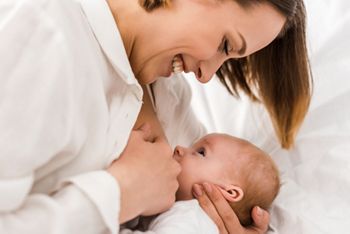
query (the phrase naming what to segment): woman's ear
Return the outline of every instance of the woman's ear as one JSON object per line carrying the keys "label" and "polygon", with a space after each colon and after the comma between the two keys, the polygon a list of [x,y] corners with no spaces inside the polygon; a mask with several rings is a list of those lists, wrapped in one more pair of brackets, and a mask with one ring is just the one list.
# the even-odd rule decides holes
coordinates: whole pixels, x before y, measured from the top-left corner
{"label": "woman's ear", "polygon": [[234,185],[229,185],[222,187],[218,186],[218,188],[222,194],[228,202],[237,202],[241,200],[243,198],[244,194],[243,190],[238,186]]}

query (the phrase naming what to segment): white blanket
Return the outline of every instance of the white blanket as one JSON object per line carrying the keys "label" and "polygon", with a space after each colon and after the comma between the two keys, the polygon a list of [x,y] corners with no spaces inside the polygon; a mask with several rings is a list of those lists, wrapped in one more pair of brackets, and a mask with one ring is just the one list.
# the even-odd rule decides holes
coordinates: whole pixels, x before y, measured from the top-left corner
{"label": "white blanket", "polygon": [[314,92],[310,110],[302,127],[297,137],[295,147],[289,151],[283,150],[279,147],[268,117],[264,109],[259,105],[250,103],[244,95],[241,100],[237,100],[227,94],[223,86],[215,80],[204,86],[199,84],[192,75],[188,75],[187,79],[193,89],[193,99],[192,104],[198,117],[211,132],[224,132],[248,139],[270,153],[279,166],[282,176],[282,189],[271,210],[271,229],[268,233],[299,234],[342,233],[350,233],[347,223],[350,222],[350,91],[350,0],[306,0],[309,21],[308,28],[308,37],[311,61],[314,79]]}

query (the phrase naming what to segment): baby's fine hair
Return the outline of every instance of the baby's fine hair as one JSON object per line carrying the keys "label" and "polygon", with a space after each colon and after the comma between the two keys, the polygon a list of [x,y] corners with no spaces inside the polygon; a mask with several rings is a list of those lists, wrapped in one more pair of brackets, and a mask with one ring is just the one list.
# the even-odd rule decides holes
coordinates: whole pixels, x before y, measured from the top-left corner
{"label": "baby's fine hair", "polygon": [[[269,209],[273,201],[276,197],[279,191],[280,185],[280,179],[277,167],[269,155],[255,146],[248,142],[244,142],[245,145],[239,154],[243,154],[245,164],[241,167],[241,171],[239,172],[242,183],[241,187],[244,192],[242,200],[230,203],[231,208],[234,210],[240,221],[243,226],[247,226],[251,225],[253,221],[251,217],[252,210],[256,205],[265,210]],[[244,148],[250,149],[246,151]]]}

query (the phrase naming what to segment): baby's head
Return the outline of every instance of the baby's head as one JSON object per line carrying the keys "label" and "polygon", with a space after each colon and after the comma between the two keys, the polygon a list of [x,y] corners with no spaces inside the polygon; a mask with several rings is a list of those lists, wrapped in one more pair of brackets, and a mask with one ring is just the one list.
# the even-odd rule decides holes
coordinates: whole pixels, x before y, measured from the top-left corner
{"label": "baby's head", "polygon": [[193,199],[192,190],[193,184],[198,183],[209,182],[217,186],[237,215],[242,225],[246,226],[251,224],[251,211],[255,205],[267,210],[279,191],[280,183],[278,170],[271,158],[266,153],[247,141],[224,134],[209,134],[199,140],[188,148],[177,146],[174,152],[174,158],[180,163],[182,170],[178,178],[179,182],[179,188],[176,195],[177,200],[186,200]]}

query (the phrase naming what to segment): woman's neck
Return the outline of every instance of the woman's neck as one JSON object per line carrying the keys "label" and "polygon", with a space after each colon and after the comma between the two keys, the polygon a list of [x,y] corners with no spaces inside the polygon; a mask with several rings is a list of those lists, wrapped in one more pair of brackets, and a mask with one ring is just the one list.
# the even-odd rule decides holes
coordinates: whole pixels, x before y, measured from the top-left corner
{"label": "woman's neck", "polygon": [[140,17],[143,17],[144,13],[143,9],[139,5],[137,0],[107,0],[107,2],[114,18],[119,31],[121,35],[126,52],[128,57],[130,58],[138,33],[138,26],[137,22],[140,22]]}

